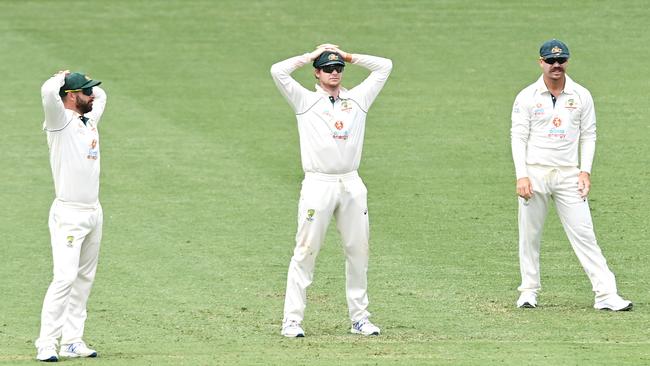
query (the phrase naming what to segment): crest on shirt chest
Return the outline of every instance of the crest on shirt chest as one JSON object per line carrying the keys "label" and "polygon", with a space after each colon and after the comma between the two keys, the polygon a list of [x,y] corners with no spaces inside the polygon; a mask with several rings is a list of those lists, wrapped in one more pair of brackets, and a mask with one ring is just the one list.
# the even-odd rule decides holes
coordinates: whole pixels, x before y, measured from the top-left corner
{"label": "crest on shirt chest", "polygon": [[567,100],[565,104],[565,108],[571,110],[575,110],[578,106],[576,102],[573,98],[571,98]]}
{"label": "crest on shirt chest", "polygon": [[352,109],[352,104],[347,100],[342,100],[341,105],[341,111],[344,112],[349,113]]}

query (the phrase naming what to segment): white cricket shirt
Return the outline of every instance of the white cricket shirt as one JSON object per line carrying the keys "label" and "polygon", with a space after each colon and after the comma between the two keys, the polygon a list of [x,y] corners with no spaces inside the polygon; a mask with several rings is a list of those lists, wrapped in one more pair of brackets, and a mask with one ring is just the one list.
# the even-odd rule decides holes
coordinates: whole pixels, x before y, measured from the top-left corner
{"label": "white cricket shirt", "polygon": [[64,74],[59,74],[51,78],[44,83],[41,90],[42,100],[45,116],[43,128],[46,132],[50,155],[50,161],[55,189],[56,199],[67,203],[95,208],[99,203],[100,146],[97,126],[102,115],[106,104],[106,93],[96,85],[93,90],[95,96],[92,111],[86,114],[87,122],[83,123],[78,113],[65,108],[59,94],[59,90],[64,84]]}
{"label": "white cricket shirt", "polygon": [[352,63],[369,69],[372,73],[361,83],[348,91],[341,87],[339,95],[332,104],[329,94],[316,85],[316,91],[307,90],[290,76],[293,71],[310,62],[308,53],[275,63],[271,68],[272,77],[279,90],[295,111],[299,133],[302,165],[304,172],[332,174],[342,174],[356,171],[360,165],[365,129],[366,116],[369,108],[386,82],[392,68],[392,60],[373,56],[354,54]]}
{"label": "white cricket shirt", "polygon": [[[517,95],[512,111],[511,144],[517,179],[528,176],[526,165],[541,165],[555,167],[580,167],[581,171],[590,173],[595,152],[596,130],[596,122],[594,105],[592,97],[589,91],[566,76],[565,88],[558,97],[554,106],[550,93],[541,76],[537,81],[524,89]],[[578,152],[580,148],[580,162],[578,158]]]}

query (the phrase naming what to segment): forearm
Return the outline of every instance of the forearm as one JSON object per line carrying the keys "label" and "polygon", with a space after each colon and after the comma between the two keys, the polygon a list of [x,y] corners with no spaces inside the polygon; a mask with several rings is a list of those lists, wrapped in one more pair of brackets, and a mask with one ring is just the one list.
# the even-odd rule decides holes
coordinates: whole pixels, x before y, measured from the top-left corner
{"label": "forearm", "polygon": [[581,139],[580,146],[580,171],[588,173],[591,173],[592,167],[593,162],[595,154],[595,147],[596,143],[595,140],[590,140],[582,141]]}
{"label": "forearm", "polygon": [[376,72],[384,76],[386,79],[392,70],[393,65],[391,60],[386,58],[375,56],[366,55],[360,54],[348,54],[352,64],[360,66],[365,68],[373,72]]}
{"label": "forearm", "polygon": [[92,111],[86,114],[86,116],[92,119],[97,123],[98,123],[102,116],[107,102],[107,94],[100,86],[93,87],[93,92],[94,98]]}
{"label": "forearm", "polygon": [[515,168],[516,178],[519,179],[524,177],[528,177],[526,161],[527,145],[525,141],[517,137],[513,136],[511,142],[511,147],[513,160]]}

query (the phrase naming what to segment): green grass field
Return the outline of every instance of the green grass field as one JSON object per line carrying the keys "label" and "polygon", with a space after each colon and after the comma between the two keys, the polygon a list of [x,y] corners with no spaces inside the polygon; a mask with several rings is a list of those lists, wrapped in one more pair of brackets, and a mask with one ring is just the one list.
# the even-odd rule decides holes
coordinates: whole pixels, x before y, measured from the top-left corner
{"label": "green grass field", "polygon": [[[65,364],[133,365],[650,365],[648,221],[650,206],[648,148],[649,9],[645,0],[544,2],[494,1],[257,1],[160,0],[68,1],[0,0],[0,154],[0,231],[1,235],[0,365],[35,364],[33,342],[38,334],[41,303],[52,274],[47,217],[53,194],[39,93],[41,83],[59,69],[83,70],[101,81],[110,98],[101,126],[102,148],[101,198],[105,213],[104,234],[97,278],[89,303],[85,339],[100,352],[100,358]],[[350,334],[344,291],[344,259],[334,224],[320,255],[306,313],[304,339],[285,339],[279,335],[287,266],[292,252],[301,170],[295,117],[272,83],[268,69],[274,62],[308,51],[324,41],[339,44],[345,51],[381,55],[394,60],[393,74],[369,114],[361,173],[368,187],[371,219],[370,310],[383,335],[365,339]],[[636,303],[633,313],[596,312],[590,285],[568,243],[554,211],[548,217],[542,252],[543,289],[539,308],[529,311],[514,308],[519,280],[514,175],[509,146],[510,112],[515,95],[540,75],[536,60],[539,44],[554,36],[567,42],[573,55],[568,74],[592,91],[596,103],[599,137],[590,198],[599,242],[617,279],[620,293]],[[344,85],[354,85],[366,75],[361,68],[347,67]],[[308,88],[314,83],[308,67],[294,74]]]}

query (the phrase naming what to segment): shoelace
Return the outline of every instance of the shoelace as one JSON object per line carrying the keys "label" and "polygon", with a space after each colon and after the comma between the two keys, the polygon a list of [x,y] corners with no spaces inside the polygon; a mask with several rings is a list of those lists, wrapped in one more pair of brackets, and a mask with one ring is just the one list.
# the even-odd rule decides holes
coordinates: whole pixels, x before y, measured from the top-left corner
{"label": "shoelace", "polygon": [[294,320],[289,320],[285,326],[285,328],[292,328],[299,327],[300,325],[300,323],[298,321]]}
{"label": "shoelace", "polygon": [[68,350],[67,351],[72,353],[76,353],[78,346],[79,348],[79,343],[73,343],[68,346]]}
{"label": "shoelace", "polygon": [[367,324],[369,323],[368,319],[363,319],[354,323],[353,326],[356,330],[361,331],[362,327]]}

